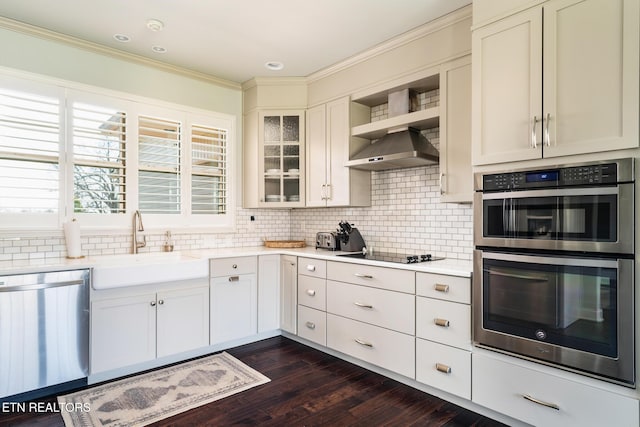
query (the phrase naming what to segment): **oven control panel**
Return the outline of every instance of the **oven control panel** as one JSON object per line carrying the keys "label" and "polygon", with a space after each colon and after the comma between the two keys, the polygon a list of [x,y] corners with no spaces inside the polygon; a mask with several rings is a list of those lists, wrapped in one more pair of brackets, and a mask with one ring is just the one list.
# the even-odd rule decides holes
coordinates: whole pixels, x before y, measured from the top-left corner
{"label": "oven control panel", "polygon": [[604,184],[615,184],[617,181],[617,163],[606,164],[586,165],[573,167],[557,168],[543,170],[511,172],[494,174],[483,175],[483,191],[518,190],[555,187],[595,185]]}

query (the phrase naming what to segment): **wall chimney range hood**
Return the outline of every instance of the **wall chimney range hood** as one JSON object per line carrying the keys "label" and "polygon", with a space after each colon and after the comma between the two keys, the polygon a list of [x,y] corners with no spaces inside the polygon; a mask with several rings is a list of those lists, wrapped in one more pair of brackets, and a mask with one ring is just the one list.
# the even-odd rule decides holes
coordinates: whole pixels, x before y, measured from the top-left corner
{"label": "wall chimney range hood", "polygon": [[[407,126],[389,130],[387,134],[367,146],[352,156],[345,166],[357,169],[370,170],[383,170],[421,166],[439,163],[439,152],[419,130]],[[417,109],[417,100],[415,94],[408,89],[404,89],[388,94],[388,109],[390,118],[400,115],[407,114]]]}

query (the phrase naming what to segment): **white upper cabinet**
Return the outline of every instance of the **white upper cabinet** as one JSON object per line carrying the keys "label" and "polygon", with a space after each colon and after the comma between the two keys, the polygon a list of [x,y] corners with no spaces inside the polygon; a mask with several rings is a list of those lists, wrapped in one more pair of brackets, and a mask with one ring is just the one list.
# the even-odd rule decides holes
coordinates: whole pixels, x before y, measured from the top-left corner
{"label": "white upper cabinet", "polygon": [[473,163],[477,165],[589,153],[638,147],[639,104],[638,85],[638,49],[639,45],[638,4],[637,0],[552,0],[475,30],[472,37],[473,61],[473,117],[472,121]]}
{"label": "white upper cabinet", "polygon": [[472,191],[471,145],[471,59],[469,55],[458,60],[443,64],[440,73],[440,157],[439,161],[440,169],[440,184],[441,202],[472,202]]}
{"label": "white upper cabinet", "polygon": [[369,141],[351,137],[351,127],[356,124],[368,122],[370,118],[369,108],[356,104],[351,104],[348,97],[310,108],[307,112],[307,116],[306,197],[306,207],[343,206],[370,206],[370,172],[346,168],[345,164],[349,159],[350,155]]}

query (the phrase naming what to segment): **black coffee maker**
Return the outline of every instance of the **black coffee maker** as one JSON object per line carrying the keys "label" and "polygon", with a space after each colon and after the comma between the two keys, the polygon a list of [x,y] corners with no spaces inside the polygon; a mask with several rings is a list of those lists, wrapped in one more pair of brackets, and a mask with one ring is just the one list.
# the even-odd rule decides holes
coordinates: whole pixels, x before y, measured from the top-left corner
{"label": "black coffee maker", "polygon": [[346,221],[339,221],[339,228],[337,231],[336,235],[340,243],[340,250],[347,252],[360,252],[366,245],[362,236],[359,231]]}

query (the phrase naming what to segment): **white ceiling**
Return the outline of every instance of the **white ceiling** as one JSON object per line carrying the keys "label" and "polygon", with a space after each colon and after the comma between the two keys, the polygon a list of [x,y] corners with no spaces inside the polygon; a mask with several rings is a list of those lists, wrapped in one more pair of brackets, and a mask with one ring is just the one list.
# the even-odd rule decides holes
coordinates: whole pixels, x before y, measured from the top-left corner
{"label": "white ceiling", "polygon": [[[253,77],[264,76],[306,76],[323,69],[468,4],[472,0],[0,0],[0,16],[191,70],[236,82],[243,82]],[[156,19],[164,22],[164,30],[155,33],[145,26],[148,19]],[[268,71],[263,65],[269,61],[281,61],[285,67],[282,71]],[[127,44],[114,40],[114,34],[123,34],[132,38]],[[152,45],[166,48],[166,53],[159,54],[152,52]]]}

